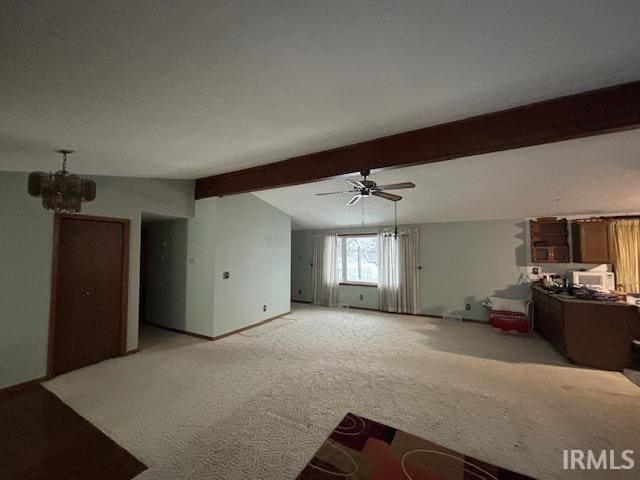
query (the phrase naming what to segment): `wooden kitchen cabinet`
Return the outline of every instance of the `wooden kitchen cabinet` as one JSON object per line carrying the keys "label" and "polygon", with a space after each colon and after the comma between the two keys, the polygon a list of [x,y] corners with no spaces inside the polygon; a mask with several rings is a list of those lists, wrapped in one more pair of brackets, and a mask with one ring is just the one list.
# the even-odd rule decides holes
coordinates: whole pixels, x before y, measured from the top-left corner
{"label": "wooden kitchen cabinet", "polygon": [[530,221],[531,249],[531,255],[533,263],[568,263],[570,260],[568,240],[568,225],[566,219],[546,218]]}
{"label": "wooden kitchen cabinet", "polygon": [[566,357],[577,365],[615,371],[634,366],[632,341],[640,338],[640,314],[637,307],[623,302],[615,302],[582,300],[562,294],[549,293],[538,286],[533,286],[532,291],[534,306],[535,329]]}
{"label": "wooden kitchen cabinet", "polygon": [[569,263],[569,246],[545,246],[539,247],[533,247],[532,260],[535,263]]}
{"label": "wooden kitchen cabinet", "polygon": [[572,247],[573,261],[579,263],[609,263],[610,261],[608,238],[608,222],[605,220],[598,219],[596,220],[580,220],[572,222],[571,226],[572,236]]}

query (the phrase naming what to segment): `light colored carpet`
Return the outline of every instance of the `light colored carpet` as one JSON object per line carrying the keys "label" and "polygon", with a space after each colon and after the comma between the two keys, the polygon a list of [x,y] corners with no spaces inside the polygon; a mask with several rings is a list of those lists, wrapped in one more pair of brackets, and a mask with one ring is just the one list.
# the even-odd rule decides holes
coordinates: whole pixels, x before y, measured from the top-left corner
{"label": "light colored carpet", "polygon": [[148,347],[135,355],[107,361],[56,378],[44,385],[150,467],[138,479],[294,479],[343,416],[350,411],[425,438],[468,455],[539,478],[600,479],[638,479],[638,471],[562,472],[562,449],[636,449],[636,462],[640,464],[640,390],[621,374],[572,367],[542,338],[503,335],[484,325],[361,311],[296,306],[290,315],[215,343],[153,329],[140,345]]}

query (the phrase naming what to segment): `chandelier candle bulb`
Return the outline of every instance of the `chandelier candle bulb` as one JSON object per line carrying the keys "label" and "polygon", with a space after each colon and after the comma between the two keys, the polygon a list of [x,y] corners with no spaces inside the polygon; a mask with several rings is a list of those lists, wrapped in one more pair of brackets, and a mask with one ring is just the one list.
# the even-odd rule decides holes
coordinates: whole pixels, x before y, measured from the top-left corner
{"label": "chandelier candle bulb", "polygon": [[399,236],[407,235],[409,232],[405,229],[398,231],[397,208],[397,201],[394,201],[394,229],[387,228],[383,230],[382,236],[389,237],[397,238]]}

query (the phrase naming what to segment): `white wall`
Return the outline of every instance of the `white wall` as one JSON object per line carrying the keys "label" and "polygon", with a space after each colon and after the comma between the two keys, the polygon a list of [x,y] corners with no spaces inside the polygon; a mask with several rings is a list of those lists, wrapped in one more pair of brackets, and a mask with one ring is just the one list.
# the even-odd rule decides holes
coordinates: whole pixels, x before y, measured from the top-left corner
{"label": "white wall", "polygon": [[41,207],[37,199],[28,196],[26,192],[26,175],[0,173],[0,388],[44,376],[46,371],[52,241],[52,215]]}
{"label": "white wall", "polygon": [[[524,221],[510,220],[420,224],[421,276],[421,313],[435,315],[451,312],[456,312],[465,318],[487,320],[487,313],[480,303],[487,296],[494,294],[518,298],[527,296],[528,286],[517,284],[527,262],[524,232]],[[291,234],[294,242],[292,248],[303,260],[294,263],[292,292],[294,300],[311,301],[311,295],[296,295],[300,285],[310,284],[311,268],[305,254],[310,258],[312,231],[298,231]],[[368,287],[340,286],[340,302],[351,306],[377,309],[379,305],[377,288]],[[361,229],[340,229],[337,233],[357,233]],[[382,227],[373,227],[366,231],[379,231]],[[465,310],[467,302],[472,309]]]}
{"label": "white wall", "polygon": [[[152,322],[186,331],[212,337],[222,335],[290,311],[291,258],[290,217],[251,194],[202,199],[195,202],[195,216],[186,223],[186,290],[184,311],[171,311],[154,318]],[[223,272],[229,272],[229,279],[223,278]]]}
{"label": "white wall", "polygon": [[[291,255],[291,221],[290,217],[251,194],[201,200],[196,203],[205,202],[217,203],[217,214],[213,229],[215,241],[214,288],[215,293],[213,331],[215,337],[290,311]],[[222,277],[226,270],[230,275],[227,280]],[[263,311],[264,304],[268,310]]]}
{"label": "white wall", "polygon": [[[167,265],[157,265],[158,279],[167,281],[153,295],[166,297],[152,313],[155,322],[190,332],[214,337],[290,311],[291,257],[291,224],[289,216],[250,194],[194,201],[193,182],[137,178],[93,177],[97,184],[97,199],[83,206],[82,214],[126,218],[131,221],[127,349],[137,348],[138,331],[140,240],[142,212],[187,219],[156,227],[160,235],[170,239],[176,258],[167,258]],[[26,194],[27,174],[0,172],[0,333],[0,388],[42,377],[46,374],[47,341],[48,337],[53,215],[42,208],[40,200]],[[182,258],[186,251],[186,272],[181,272]],[[222,280],[223,271],[230,271],[230,279]]]}
{"label": "white wall", "polygon": [[[527,298],[529,286],[518,281],[526,265],[526,244],[524,234],[524,221],[512,220],[494,220],[490,221],[459,222],[424,224],[420,226],[421,258],[422,267],[421,286],[422,313],[433,315],[454,312],[468,319],[486,320],[488,316],[487,312],[480,302],[488,296],[495,295],[510,298]],[[465,309],[466,304],[470,305],[470,310]]]}
{"label": "white wall", "polygon": [[[530,289],[522,277],[526,272],[526,266],[531,265],[528,223],[526,219],[498,220],[419,224],[420,234],[420,248],[422,268],[421,277],[421,314],[438,315],[445,313],[455,313],[467,319],[487,320],[489,314],[480,302],[488,296],[500,296],[508,298],[527,298]],[[311,301],[311,241],[313,231],[296,231],[292,233],[293,243],[292,300]],[[369,287],[340,286],[340,302],[355,307],[378,308],[377,289]],[[570,263],[566,264],[541,264],[542,271],[563,274],[569,269],[589,268],[595,265]],[[358,233],[359,228],[333,230],[339,233]],[[368,232],[378,231],[384,227],[371,227]],[[468,303],[471,310],[465,310]],[[326,229],[317,233],[327,233]]]}
{"label": "white wall", "polygon": [[187,241],[187,276],[185,318],[182,322],[186,331],[212,337],[213,333],[214,298],[214,275],[216,243],[215,233],[216,229],[215,224],[218,203],[213,198],[195,201],[195,217],[188,222]]}
{"label": "white wall", "polygon": [[[26,194],[27,173],[0,172],[0,316],[0,388],[45,376],[49,315],[50,283],[52,248],[52,213],[44,210],[39,199]],[[138,328],[140,228],[142,211],[188,218],[193,215],[193,182],[185,181],[93,176],[97,184],[97,197],[95,201],[83,205],[82,214],[127,218],[131,220],[130,245],[129,298],[127,344],[129,350],[137,348]]]}
{"label": "white wall", "polygon": [[340,285],[339,287],[340,303],[355,307],[377,310],[379,307],[379,296],[377,287],[352,285]]}

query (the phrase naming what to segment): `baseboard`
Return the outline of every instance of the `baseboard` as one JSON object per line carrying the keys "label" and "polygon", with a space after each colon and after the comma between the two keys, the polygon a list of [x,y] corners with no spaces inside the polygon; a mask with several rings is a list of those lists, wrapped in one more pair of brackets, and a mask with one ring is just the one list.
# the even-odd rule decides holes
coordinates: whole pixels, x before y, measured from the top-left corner
{"label": "baseboard", "polygon": [[479,324],[486,325],[490,325],[490,324],[489,320],[481,320],[477,319],[463,318],[463,321],[466,322]]}
{"label": "baseboard", "polygon": [[[490,322],[482,320],[474,319],[470,318],[460,317],[463,322],[474,323],[488,325],[489,323]],[[442,319],[442,315],[438,315],[428,314],[419,313],[417,314],[404,314],[407,315],[412,315],[429,318],[437,319],[441,320]],[[386,313],[395,313],[393,312],[383,312]]]}
{"label": "baseboard", "polygon": [[211,336],[208,336],[187,331],[150,322],[144,322],[145,324],[173,332],[187,335],[202,339],[209,340],[214,340],[215,338]]}
{"label": "baseboard", "polygon": [[[469,318],[461,317],[463,322],[474,323],[488,325],[490,321],[486,320],[482,320]],[[426,318],[442,319],[442,315],[421,314],[417,314],[417,316],[428,317]]]}
{"label": "baseboard", "polygon": [[[12,393],[41,383],[54,377],[46,375],[45,376],[24,382],[6,387],[0,388],[0,396]],[[128,351],[121,356],[126,356],[134,354],[140,352],[137,347],[136,349]]]}
{"label": "baseboard", "polygon": [[44,381],[48,379],[47,375],[39,378],[31,380],[17,384],[6,387],[0,388],[0,397],[4,396],[29,387],[37,385]]}
{"label": "baseboard", "polygon": [[[406,315],[410,315],[438,319],[442,319],[442,316],[436,315],[426,314],[420,313],[416,314],[395,312],[391,312],[385,311],[378,309],[366,307],[353,306],[349,305],[348,308],[368,311],[372,311],[389,314]],[[466,318],[462,318],[462,321],[465,322],[483,324],[489,324],[488,321]]]}
{"label": "baseboard", "polygon": [[628,369],[625,368],[623,371],[623,375],[631,382],[635,384],[636,386],[640,387],[640,371],[636,370]]}
{"label": "baseboard", "polygon": [[[373,311],[384,313],[396,313],[394,312],[384,312],[378,309],[366,307],[353,306],[349,305],[347,306],[349,307],[344,309],[351,309],[351,308],[360,310]],[[336,307],[339,308],[345,308],[343,307]]]}
{"label": "baseboard", "polygon": [[243,332],[250,329],[260,326],[277,319],[282,317],[291,313],[290,311],[264,320],[233,331],[220,335],[213,337],[212,340],[219,340],[228,336]]}

